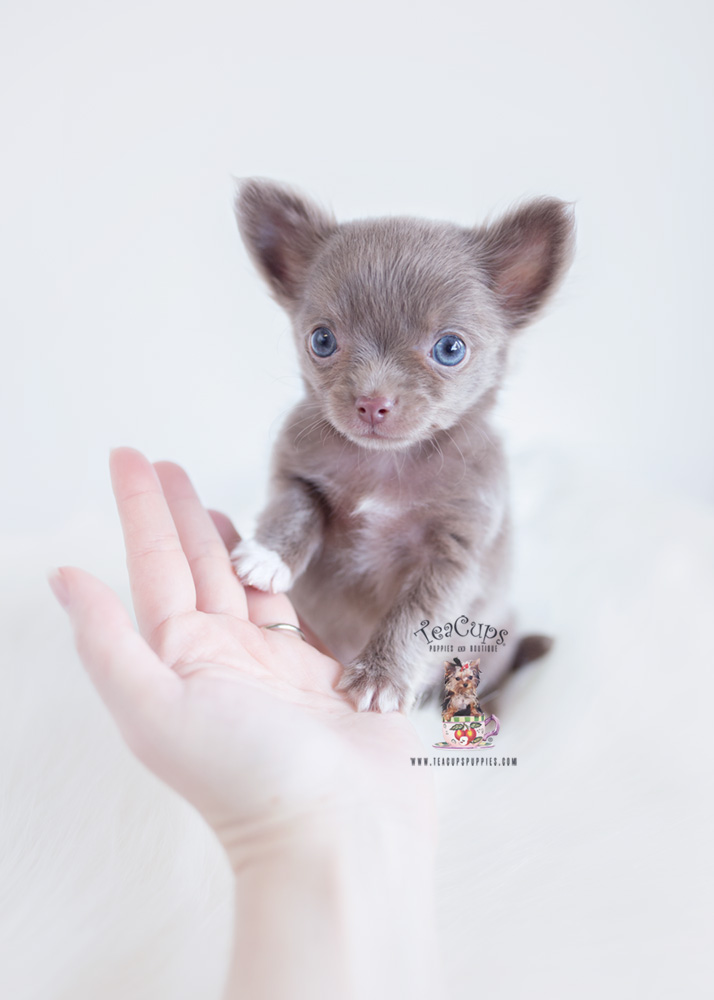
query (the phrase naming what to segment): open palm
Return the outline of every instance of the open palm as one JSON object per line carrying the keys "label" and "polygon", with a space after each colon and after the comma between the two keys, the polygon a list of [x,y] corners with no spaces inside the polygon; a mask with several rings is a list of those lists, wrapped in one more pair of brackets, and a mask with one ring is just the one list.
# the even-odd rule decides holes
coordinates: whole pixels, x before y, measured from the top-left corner
{"label": "open palm", "polygon": [[144,764],[196,806],[230,851],[240,851],[242,843],[338,805],[358,810],[385,809],[407,826],[429,822],[431,801],[423,770],[409,768],[409,755],[421,753],[421,745],[408,719],[400,713],[358,713],[335,687],[343,669],[335,660],[292,633],[260,628],[276,622],[299,623],[288,598],[242,588],[231,567],[226,547],[236,539],[226,519],[208,515],[183,470],[167,462],[153,466],[137,451],[119,448],[111,457],[112,480],[124,534],[133,599],[140,635],[113,591],[82,570],[64,567],[55,578],[54,587],[71,615],[81,659],[131,747]]}

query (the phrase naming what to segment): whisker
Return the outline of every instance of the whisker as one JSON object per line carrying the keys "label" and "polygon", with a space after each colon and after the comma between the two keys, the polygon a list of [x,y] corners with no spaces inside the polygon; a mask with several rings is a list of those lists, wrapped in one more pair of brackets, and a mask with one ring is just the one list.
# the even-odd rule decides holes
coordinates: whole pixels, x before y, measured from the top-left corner
{"label": "whisker", "polygon": [[311,433],[325,421],[320,417],[311,420],[298,434],[295,439],[295,444],[297,445],[303,437]]}
{"label": "whisker", "polygon": [[445,458],[444,453],[438,438],[434,437],[434,443],[441,459],[441,464],[436,476],[439,476],[443,470],[445,462]]}
{"label": "whisker", "polygon": [[461,449],[456,441],[449,431],[445,430],[446,435],[447,435],[460,455],[462,462],[462,474],[461,478],[456,485],[459,485],[465,479],[467,472],[467,466],[465,457]]}

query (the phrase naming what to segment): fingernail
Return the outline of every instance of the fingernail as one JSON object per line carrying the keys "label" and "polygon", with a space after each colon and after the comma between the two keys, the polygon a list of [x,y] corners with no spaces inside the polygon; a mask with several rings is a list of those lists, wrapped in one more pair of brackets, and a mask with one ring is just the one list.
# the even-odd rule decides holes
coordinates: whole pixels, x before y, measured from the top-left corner
{"label": "fingernail", "polygon": [[53,569],[48,575],[48,583],[59,603],[66,609],[69,605],[69,589],[60,569]]}

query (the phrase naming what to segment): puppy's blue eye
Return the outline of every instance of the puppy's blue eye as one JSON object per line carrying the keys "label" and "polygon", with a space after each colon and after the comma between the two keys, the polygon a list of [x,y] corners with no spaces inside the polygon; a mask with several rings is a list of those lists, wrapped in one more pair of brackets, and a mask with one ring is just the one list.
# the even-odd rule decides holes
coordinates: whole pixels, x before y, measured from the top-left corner
{"label": "puppy's blue eye", "polygon": [[432,352],[434,358],[439,364],[447,366],[453,366],[461,362],[465,356],[466,352],[466,348],[464,342],[457,336],[453,334],[447,334],[439,339],[434,346]]}
{"label": "puppy's blue eye", "polygon": [[315,354],[320,357],[327,357],[333,354],[337,348],[337,342],[335,336],[329,328],[325,327],[319,327],[313,333],[311,337],[311,345]]}

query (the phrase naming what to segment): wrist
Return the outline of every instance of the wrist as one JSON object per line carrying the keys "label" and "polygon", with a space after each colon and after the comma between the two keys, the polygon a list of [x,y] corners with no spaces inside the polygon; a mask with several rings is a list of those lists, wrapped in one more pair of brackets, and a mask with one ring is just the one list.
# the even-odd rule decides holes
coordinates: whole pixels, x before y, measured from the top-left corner
{"label": "wrist", "polygon": [[413,769],[399,772],[388,757],[379,780],[369,779],[356,768],[341,766],[338,773],[331,776],[328,788],[298,804],[279,795],[264,803],[251,821],[242,816],[235,824],[213,825],[235,874],[264,858],[267,862],[281,852],[292,854],[330,848],[354,856],[368,851],[376,860],[386,853],[394,864],[399,858],[408,865],[409,855],[433,858],[436,849],[437,823],[433,781],[429,771]]}
{"label": "wrist", "polygon": [[236,881],[236,942],[232,975],[237,996],[241,990],[254,997],[259,982],[272,981],[272,988],[264,996],[300,996],[295,983],[304,984],[304,996],[316,1000],[323,996],[375,997],[401,995],[426,996],[431,977],[430,960],[434,948],[432,890],[434,840],[429,829],[406,830],[394,817],[332,808],[271,830],[262,829],[260,839],[248,844],[245,840],[228,855]]}

